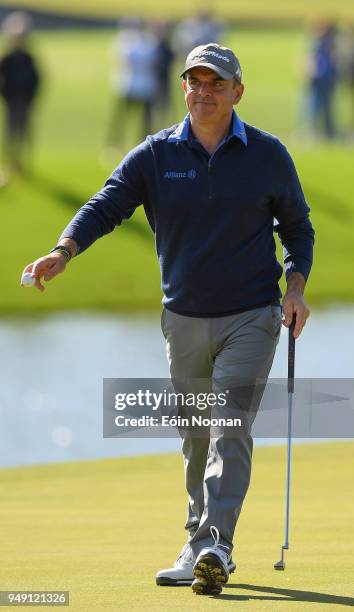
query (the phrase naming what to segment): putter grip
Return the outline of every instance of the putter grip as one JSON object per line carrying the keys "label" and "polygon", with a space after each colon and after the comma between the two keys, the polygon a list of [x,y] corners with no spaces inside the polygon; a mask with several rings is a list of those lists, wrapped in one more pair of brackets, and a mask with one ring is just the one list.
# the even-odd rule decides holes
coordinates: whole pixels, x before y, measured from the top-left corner
{"label": "putter grip", "polygon": [[294,384],[295,362],[295,339],[293,334],[295,326],[296,320],[295,314],[292,321],[292,322],[289,328],[288,351],[288,393],[294,393]]}

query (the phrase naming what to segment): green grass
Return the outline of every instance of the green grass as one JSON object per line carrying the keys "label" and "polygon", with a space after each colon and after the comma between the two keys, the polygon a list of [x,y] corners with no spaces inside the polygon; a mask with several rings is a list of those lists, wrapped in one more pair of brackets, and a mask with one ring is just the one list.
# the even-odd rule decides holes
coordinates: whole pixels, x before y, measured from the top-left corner
{"label": "green grass", "polygon": [[[159,272],[154,251],[153,238],[141,210],[137,210],[132,219],[97,243],[81,256],[73,261],[65,274],[49,284],[45,294],[19,288],[20,273],[25,265],[48,251],[80,205],[98,190],[119,160],[114,157],[103,163],[102,156],[110,114],[113,103],[109,81],[112,65],[112,50],[113,32],[83,32],[37,34],[33,47],[40,58],[46,80],[36,119],[37,130],[32,175],[12,182],[0,191],[0,204],[3,230],[0,251],[3,263],[0,313],[18,312],[29,313],[66,309],[97,309],[122,310],[158,308],[161,296]],[[348,144],[330,146],[325,143],[311,147],[300,138],[292,137],[296,128],[301,87],[294,68],[306,44],[301,32],[255,31],[236,31],[225,41],[236,49],[244,68],[246,92],[238,111],[243,119],[278,135],[287,143],[296,161],[301,179],[312,208],[313,221],[317,231],[316,261],[307,292],[311,304],[318,305],[333,302],[354,300],[352,230],[354,219],[354,187],[352,179],[353,146]],[[167,124],[183,119],[185,110],[177,76],[172,108]],[[349,126],[350,102],[347,92],[340,92],[338,99],[340,121],[343,129]],[[125,144],[125,150],[135,143],[131,136],[134,127],[131,121],[128,131],[130,137]]]}
{"label": "green grass", "polygon": [[[180,0],[176,2],[155,3],[150,0],[132,0],[128,3],[123,0],[104,0],[98,3],[94,0],[50,0],[21,0],[21,6],[55,12],[84,15],[112,17],[129,14],[143,15],[148,18],[156,17],[163,18],[176,18],[189,15],[194,11],[209,7],[216,14],[236,21],[242,19],[270,22],[283,21],[301,21],[315,17],[327,15],[347,20],[354,17],[354,8],[351,0],[340,0],[336,2],[334,7],[332,0],[296,0],[296,2],[285,2],[281,0],[249,0],[245,2],[241,0],[213,0],[213,2],[202,3],[198,0]],[[7,4],[17,6],[17,0],[7,0]]]}
{"label": "green grass", "polygon": [[1,538],[1,589],[41,590],[70,590],[70,609],[74,612],[94,610],[139,612],[143,609],[156,612],[231,610],[266,612],[308,612],[339,611],[354,604],[353,575],[354,542],[353,443],[294,446],[293,467],[290,549],[286,554],[286,572],[275,572],[272,565],[278,558],[283,541],[285,473],[285,448],[255,448],[251,486],[237,527],[234,555],[238,569],[219,598],[195,597],[188,588],[164,588],[155,586],[154,576],[156,571],[172,563],[185,539],[183,528],[186,512],[186,502],[181,456],[174,455],[128,458],[5,469],[0,470],[2,501],[0,508]]}

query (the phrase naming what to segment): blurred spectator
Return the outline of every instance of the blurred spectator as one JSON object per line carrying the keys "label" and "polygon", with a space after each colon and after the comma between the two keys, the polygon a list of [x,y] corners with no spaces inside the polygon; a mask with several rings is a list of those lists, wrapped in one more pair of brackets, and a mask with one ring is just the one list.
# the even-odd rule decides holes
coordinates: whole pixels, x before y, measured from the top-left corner
{"label": "blurred spectator", "polygon": [[318,133],[330,139],[334,139],[337,133],[335,125],[333,102],[338,78],[336,43],[337,30],[334,24],[321,21],[315,25],[306,67],[307,71],[309,94],[309,116],[314,134]]}
{"label": "blurred spectator", "polygon": [[136,136],[140,140],[152,131],[152,116],[153,104],[158,86],[157,68],[158,64],[158,41],[141,20],[127,20],[118,35],[115,51],[116,59],[116,66],[114,78],[114,85],[116,100],[112,119],[109,130],[108,142],[110,146],[118,148],[123,147],[125,143],[126,130],[131,129],[132,125],[132,119],[139,122],[141,132]]}
{"label": "blurred spectator", "polygon": [[[168,24],[156,24],[155,30],[158,42],[157,49],[157,70],[158,88],[155,100],[155,108],[160,118],[159,123],[161,123],[166,120],[166,115],[171,106],[171,73],[175,56],[170,43],[170,33]],[[160,117],[161,113],[164,117]]]}
{"label": "blurred spectator", "polygon": [[2,24],[2,30],[6,40],[7,50],[0,60],[0,92],[5,105],[5,130],[4,137],[5,155],[11,170],[24,170],[26,148],[30,145],[30,122],[33,103],[37,95],[40,79],[38,70],[34,59],[27,48],[31,25],[28,16],[21,12],[14,12],[5,18]]}
{"label": "blurred spectator", "polygon": [[195,47],[203,44],[214,43],[220,43],[225,30],[225,25],[221,20],[215,19],[209,11],[203,10],[193,16],[181,21],[176,27],[174,35],[174,46],[178,53],[183,55],[187,54]]}
{"label": "blurred spectator", "polygon": [[352,28],[350,32],[350,51],[349,58],[347,75],[350,88],[351,96],[351,115],[352,129],[354,133],[354,28]]}
{"label": "blurred spectator", "polygon": [[339,49],[340,53],[340,78],[343,83],[349,90],[351,106],[351,130],[354,131],[354,26],[344,30],[341,32]]}

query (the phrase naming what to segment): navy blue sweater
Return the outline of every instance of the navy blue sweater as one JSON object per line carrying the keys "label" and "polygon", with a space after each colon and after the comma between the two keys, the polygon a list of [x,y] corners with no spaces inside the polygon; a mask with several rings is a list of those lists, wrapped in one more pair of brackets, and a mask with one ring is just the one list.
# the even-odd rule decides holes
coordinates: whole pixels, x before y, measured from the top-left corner
{"label": "navy blue sweater", "polygon": [[80,253],[90,246],[96,239],[111,231],[132,215],[137,206],[143,205],[149,223],[155,235],[157,253],[160,265],[165,306],[178,313],[191,316],[221,316],[276,302],[281,295],[278,284],[283,269],[276,259],[273,231],[277,231],[284,247],[285,269],[287,276],[293,271],[299,271],[307,279],[312,263],[314,233],[308,217],[309,212],[292,159],[286,149],[277,138],[242,122],[234,112],[229,135],[211,156],[195,139],[190,127],[189,116],[180,124],[150,136],[128,154],[106,182],[105,186],[80,209],[61,236],[71,238],[76,241]]}

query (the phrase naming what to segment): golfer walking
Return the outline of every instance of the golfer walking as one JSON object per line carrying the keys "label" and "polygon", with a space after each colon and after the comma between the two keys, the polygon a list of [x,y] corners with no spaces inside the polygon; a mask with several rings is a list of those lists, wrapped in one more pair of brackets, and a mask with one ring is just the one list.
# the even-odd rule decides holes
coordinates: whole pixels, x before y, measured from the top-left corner
{"label": "golfer walking", "polygon": [[[282,269],[276,258],[273,231],[277,231],[283,244],[287,289],[282,301],[286,327],[296,317],[295,338],[299,336],[310,313],[302,295],[311,268],[314,234],[309,218],[309,212],[292,159],[284,146],[273,136],[243,122],[232,108],[241,100],[244,89],[239,61],[230,49],[213,44],[196,47],[189,55],[181,77],[188,113],[183,122],[149,137],[128,154],[97,194],[81,208],[67,227],[53,251],[25,268],[35,276],[35,286],[43,292],[42,276],[47,282],[65,269],[68,261],[132,215],[137,206],[142,205],[155,236],[164,292],[162,322],[172,380],[209,380],[217,391],[231,388],[231,404],[246,417],[243,434],[230,436],[219,430],[208,436],[198,436],[187,428],[183,433],[183,449],[188,505],[187,523],[188,541],[173,567],[159,571],[156,577],[157,584],[190,584],[197,594],[218,594],[235,566],[231,558],[235,528],[250,481],[252,449],[251,425],[264,390],[251,382],[266,379],[270,371],[282,323],[279,285]],[[251,381],[241,387],[229,381]],[[222,415],[222,406],[214,409]]]}

